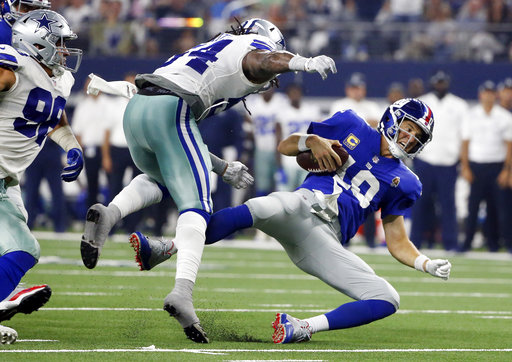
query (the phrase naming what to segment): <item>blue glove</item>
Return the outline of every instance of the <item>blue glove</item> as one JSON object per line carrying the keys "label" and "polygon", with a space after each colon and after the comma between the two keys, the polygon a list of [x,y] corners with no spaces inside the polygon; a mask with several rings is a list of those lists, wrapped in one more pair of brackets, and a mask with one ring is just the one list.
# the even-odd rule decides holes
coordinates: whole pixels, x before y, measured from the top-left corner
{"label": "blue glove", "polygon": [[61,172],[61,177],[65,182],[69,182],[73,181],[77,179],[80,173],[83,168],[84,161],[83,159],[83,155],[81,150],[77,148],[73,148],[68,151],[67,156],[67,164],[62,173]]}

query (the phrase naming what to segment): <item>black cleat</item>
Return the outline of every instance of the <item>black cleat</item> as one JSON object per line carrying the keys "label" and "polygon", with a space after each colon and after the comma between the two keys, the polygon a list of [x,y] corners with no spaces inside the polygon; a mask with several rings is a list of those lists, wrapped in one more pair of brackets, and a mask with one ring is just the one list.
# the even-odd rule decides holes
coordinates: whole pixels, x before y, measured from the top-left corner
{"label": "black cleat", "polygon": [[82,239],[80,247],[81,255],[81,256],[83,263],[87,268],[92,269],[96,267],[99,257],[99,249],[95,247],[92,246],[89,242],[85,241],[85,239],[82,235]]}
{"label": "black cleat", "polygon": [[[188,339],[189,339],[196,343],[209,343],[208,337],[206,333],[198,321],[189,326],[184,328],[184,331]],[[165,305],[164,310],[168,312],[170,316],[176,318],[178,313],[175,307],[170,305]]]}

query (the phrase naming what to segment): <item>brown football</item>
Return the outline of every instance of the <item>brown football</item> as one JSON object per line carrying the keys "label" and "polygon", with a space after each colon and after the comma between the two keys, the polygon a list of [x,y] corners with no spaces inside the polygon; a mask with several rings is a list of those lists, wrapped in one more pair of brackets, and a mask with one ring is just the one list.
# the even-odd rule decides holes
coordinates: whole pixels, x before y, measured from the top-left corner
{"label": "brown football", "polygon": [[[300,152],[296,157],[296,160],[299,166],[309,172],[316,173],[323,173],[327,171],[321,170],[316,159],[310,150],[304,152]],[[337,153],[341,160],[343,165],[348,159],[349,155],[347,151],[341,146],[333,145],[332,148]]]}

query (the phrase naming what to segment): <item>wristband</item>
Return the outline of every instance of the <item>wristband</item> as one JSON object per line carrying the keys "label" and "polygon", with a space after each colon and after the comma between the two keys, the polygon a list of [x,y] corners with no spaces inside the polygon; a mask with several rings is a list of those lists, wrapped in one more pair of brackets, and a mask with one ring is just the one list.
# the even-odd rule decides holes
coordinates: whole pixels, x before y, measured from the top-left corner
{"label": "wristband", "polygon": [[53,141],[63,148],[66,152],[73,148],[77,148],[82,150],[81,146],[76,139],[72,131],[70,126],[66,124],[65,126],[62,126],[53,131],[49,136]]}
{"label": "wristband", "polygon": [[310,135],[302,135],[299,137],[298,144],[298,148],[299,152],[302,152],[310,150],[310,148],[306,146],[306,141],[309,136]]}
{"label": "wristband", "polygon": [[416,270],[423,272],[425,272],[425,270],[423,267],[424,262],[431,259],[428,258],[428,257],[422,254],[421,254],[415,259],[414,264],[414,266]]}
{"label": "wristband", "polygon": [[288,68],[293,71],[305,71],[306,69],[306,65],[307,61],[311,58],[306,58],[299,55],[296,55],[289,60]]}

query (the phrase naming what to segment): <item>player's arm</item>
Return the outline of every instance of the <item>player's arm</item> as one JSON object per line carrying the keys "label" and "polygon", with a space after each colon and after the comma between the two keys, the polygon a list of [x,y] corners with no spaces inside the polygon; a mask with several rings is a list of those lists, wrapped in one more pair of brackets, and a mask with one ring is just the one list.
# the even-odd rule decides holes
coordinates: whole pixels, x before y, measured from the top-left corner
{"label": "player's arm", "polygon": [[419,252],[412,242],[408,239],[403,216],[389,215],[383,219],[383,226],[388,249],[392,256],[400,262],[408,266],[416,269],[447,280],[450,274],[451,266],[450,261],[439,259],[431,260],[427,257]]}
{"label": "player's arm", "polygon": [[7,68],[1,67],[0,68],[0,92],[4,92],[9,90],[16,82],[16,76],[13,70]]}
{"label": "player's arm", "polygon": [[321,76],[325,80],[329,71],[333,73],[337,72],[335,64],[333,59],[323,55],[312,58],[307,58],[284,51],[276,51],[272,52],[260,50],[251,50],[244,58],[242,64],[244,73],[250,81],[256,84],[261,84],[270,81],[278,74],[293,71],[304,71],[312,73],[317,71]]}
{"label": "player's arm", "polygon": [[254,178],[250,174],[247,167],[241,162],[237,161],[227,162],[226,160],[222,159],[210,152],[210,158],[212,165],[212,171],[222,177],[223,181],[227,183],[233,187],[237,189],[244,189],[248,187],[254,183]]}
{"label": "player's arm", "polygon": [[469,140],[462,140],[461,151],[460,159],[461,163],[461,176],[465,179],[470,183],[474,182],[473,181],[473,175],[469,162]]}
{"label": "player's arm", "polygon": [[329,171],[335,171],[342,163],[340,158],[332,148],[333,144],[342,147],[338,140],[327,139],[314,134],[306,134],[294,133],[279,143],[278,150],[281,154],[288,156],[295,156],[300,152],[311,150],[314,156],[317,160],[320,167]]}
{"label": "player's arm", "polygon": [[83,168],[84,163],[82,149],[79,143],[73,133],[67,119],[67,115],[64,110],[58,125],[47,135],[56,143],[67,152],[67,161],[62,173],[61,172],[61,177],[64,181],[69,182],[76,180]]}

